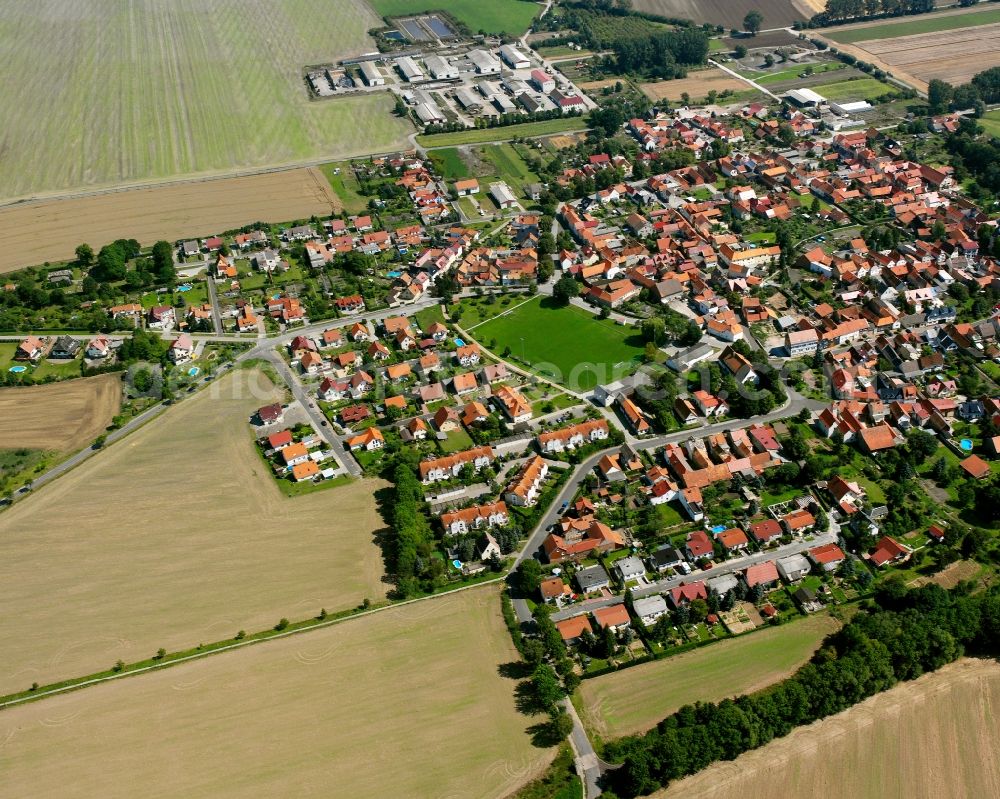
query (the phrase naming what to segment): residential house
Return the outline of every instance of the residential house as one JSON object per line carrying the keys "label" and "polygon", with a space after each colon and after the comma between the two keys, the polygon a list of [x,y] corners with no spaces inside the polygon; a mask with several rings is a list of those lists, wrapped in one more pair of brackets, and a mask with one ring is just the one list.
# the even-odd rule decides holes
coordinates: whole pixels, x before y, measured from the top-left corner
{"label": "residential house", "polygon": [[665,599],[660,594],[633,600],[633,613],[644,625],[648,627],[654,624],[656,620],[668,613],[668,608]]}

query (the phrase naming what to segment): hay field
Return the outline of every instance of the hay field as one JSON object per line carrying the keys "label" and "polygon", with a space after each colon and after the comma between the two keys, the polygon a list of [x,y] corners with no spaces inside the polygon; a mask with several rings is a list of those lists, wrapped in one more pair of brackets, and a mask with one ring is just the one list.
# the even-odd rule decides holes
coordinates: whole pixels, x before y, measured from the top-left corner
{"label": "hay field", "polygon": [[121,406],[121,380],[118,374],[107,374],[94,377],[74,379],[46,385],[0,389],[0,447],[10,449],[23,448],[54,451],[69,453],[87,446],[104,431]]}
{"label": "hay field", "polygon": [[586,727],[606,739],[648,730],[683,705],[699,701],[716,701],[761,689],[791,674],[809,659],[824,638],[841,625],[825,614],[717,643],[675,656],[582,681],[580,690],[585,709],[583,714]]}
{"label": "hay field", "polygon": [[[277,394],[269,382],[255,373],[242,372],[227,376],[0,515],[0,637],[4,642],[0,668],[0,694],[108,668],[120,658],[128,663],[150,656],[160,647],[174,651],[274,625],[280,618],[302,619],[324,608],[333,611],[385,596],[381,555],[371,536],[382,524],[371,495],[382,483],[362,481],[292,499],[283,496],[254,450],[248,416]],[[248,390],[255,380],[257,398]]]}
{"label": "hay field", "polygon": [[719,763],[652,796],[658,799],[793,799],[817,795],[826,799],[879,799],[911,797],[918,799],[963,799],[1000,796],[1000,697],[1000,663],[965,659],[876,696],[840,714],[799,729],[785,737],[727,763]]}
{"label": "hay field", "polygon": [[219,174],[250,168],[397,148],[413,128],[391,114],[392,101],[387,92],[323,102],[309,102],[302,76],[303,67],[375,49],[367,31],[381,22],[362,0],[133,0],[39,0],[33,3],[0,3],[0,50],[3,54],[4,79],[0,84],[0,108],[5,109],[0,147],[0,199],[198,174]]}
{"label": "hay field", "polygon": [[[524,730],[536,720],[515,712],[514,681],[498,676],[497,666],[517,658],[502,620],[496,588],[485,587],[397,608],[330,627],[0,712],[0,762],[4,762],[3,795],[74,799],[177,796],[199,799],[235,797],[400,797],[452,799],[491,799],[504,796],[539,773],[554,751],[534,748]],[[59,753],[58,769],[51,766],[55,752]]]}
{"label": "hay field", "polygon": [[1000,64],[1000,23],[945,31],[938,31],[914,35],[865,41],[857,46],[891,67],[894,73],[901,70],[921,81],[940,79],[956,85],[967,82],[977,73]]}
{"label": "hay field", "polygon": [[643,93],[653,101],[662,100],[680,101],[683,93],[688,93],[692,101],[703,99],[712,90],[717,92],[728,91],[740,92],[754,90],[746,83],[717,68],[709,69],[689,72],[686,78],[642,84],[640,87]]}
{"label": "hay field", "polygon": [[0,229],[4,230],[5,247],[0,248],[0,274],[49,261],[54,262],[73,258],[75,247],[85,241],[96,249],[118,238],[135,238],[145,245],[161,239],[172,241],[183,238],[200,237],[240,227],[256,221],[278,222],[340,212],[342,204],[320,171],[315,168],[302,168],[249,176],[185,182],[151,188],[111,192],[74,198],[15,204],[0,208]]}
{"label": "hay field", "polygon": [[[763,29],[786,27],[797,21],[805,20],[816,13],[815,5],[818,0],[634,0],[633,7],[638,11],[653,13],[672,18],[689,19],[699,24],[704,23],[720,24],[728,28],[740,29],[745,15],[751,10],[756,9],[764,15]],[[752,46],[752,42],[747,42],[747,46]]]}

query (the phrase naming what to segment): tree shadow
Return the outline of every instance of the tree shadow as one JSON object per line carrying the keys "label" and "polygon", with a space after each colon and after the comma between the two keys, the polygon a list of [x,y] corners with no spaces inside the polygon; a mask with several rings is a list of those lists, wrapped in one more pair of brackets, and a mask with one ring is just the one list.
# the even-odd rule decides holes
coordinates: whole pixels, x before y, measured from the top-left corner
{"label": "tree shadow", "polygon": [[499,664],[497,668],[498,674],[502,677],[509,679],[524,680],[531,676],[532,670],[531,666],[523,661],[511,661],[511,662]]}
{"label": "tree shadow", "polygon": [[540,702],[532,684],[530,680],[524,680],[515,687],[515,702],[517,710],[524,715],[532,716],[547,713],[548,709]]}
{"label": "tree shadow", "polygon": [[533,747],[544,749],[549,749],[561,743],[563,739],[560,737],[553,721],[548,720],[530,726],[526,730],[530,737]]}

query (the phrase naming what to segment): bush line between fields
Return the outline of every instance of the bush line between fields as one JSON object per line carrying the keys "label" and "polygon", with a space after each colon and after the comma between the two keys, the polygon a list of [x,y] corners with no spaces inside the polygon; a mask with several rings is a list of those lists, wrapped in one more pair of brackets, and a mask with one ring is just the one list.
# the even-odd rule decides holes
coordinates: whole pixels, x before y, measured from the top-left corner
{"label": "bush line between fields", "polygon": [[494,578],[460,585],[431,594],[395,602],[387,600],[327,614],[324,608],[317,616],[295,622],[282,618],[273,628],[253,633],[238,632],[235,637],[175,652],[161,654],[126,665],[120,661],[111,668],[84,676],[33,687],[23,691],[0,696],[0,710],[109,681],[162,669],[212,655],[333,625],[393,608],[440,597],[447,594],[475,588],[504,581],[505,577],[501,575]]}

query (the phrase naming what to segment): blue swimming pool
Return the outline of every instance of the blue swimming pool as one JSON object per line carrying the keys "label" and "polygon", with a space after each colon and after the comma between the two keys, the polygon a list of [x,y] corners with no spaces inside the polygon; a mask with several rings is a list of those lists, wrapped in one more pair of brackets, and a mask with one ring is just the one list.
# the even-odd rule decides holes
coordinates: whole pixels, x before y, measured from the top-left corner
{"label": "blue swimming pool", "polygon": [[716,525],[711,528],[711,532],[714,534],[718,534],[722,532],[727,529],[725,525]]}
{"label": "blue swimming pool", "polygon": [[189,291],[193,288],[191,284],[184,284],[176,287],[176,291],[183,293]]}
{"label": "blue swimming pool", "polygon": [[460,339],[461,338],[456,338],[455,341],[456,345],[460,347],[464,346],[465,344],[464,340]]}
{"label": "blue swimming pool", "polygon": [[961,439],[959,443],[960,447],[963,451],[972,451],[973,447],[973,442],[969,439]]}
{"label": "blue swimming pool", "polygon": [[200,372],[200,368],[196,366],[189,368],[187,374],[191,377],[196,377]]}
{"label": "blue swimming pool", "polygon": [[10,367],[8,371],[12,373],[18,374],[23,373],[27,371],[27,367],[22,365],[15,365]]}
{"label": "blue swimming pool", "polygon": [[398,278],[402,276],[402,273],[398,271],[392,271],[387,273],[387,277],[394,279]]}
{"label": "blue swimming pool", "polygon": [[452,566],[456,569],[461,569],[463,564],[460,560],[456,559],[452,561]]}

